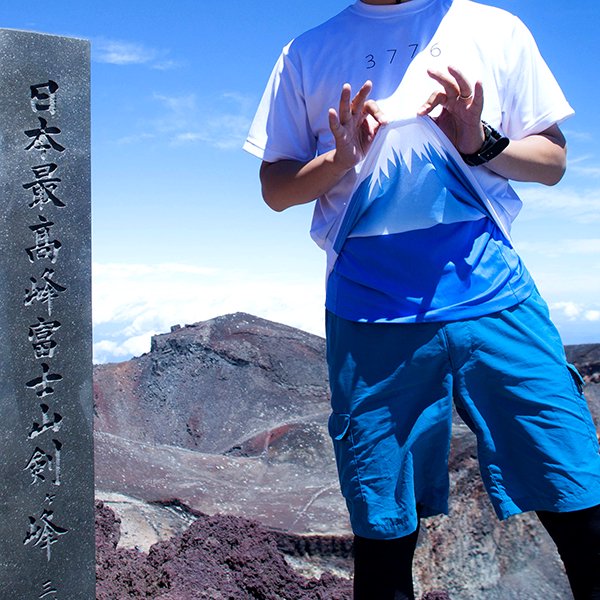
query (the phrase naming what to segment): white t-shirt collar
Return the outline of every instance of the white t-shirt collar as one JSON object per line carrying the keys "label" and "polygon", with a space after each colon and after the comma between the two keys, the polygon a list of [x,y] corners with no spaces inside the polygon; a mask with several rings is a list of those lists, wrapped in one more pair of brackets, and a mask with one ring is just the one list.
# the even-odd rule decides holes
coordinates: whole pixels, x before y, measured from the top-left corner
{"label": "white t-shirt collar", "polygon": [[412,0],[398,4],[376,5],[366,3],[361,0],[357,0],[354,4],[349,7],[351,11],[361,16],[371,18],[391,18],[410,14],[422,11],[438,3],[440,0]]}

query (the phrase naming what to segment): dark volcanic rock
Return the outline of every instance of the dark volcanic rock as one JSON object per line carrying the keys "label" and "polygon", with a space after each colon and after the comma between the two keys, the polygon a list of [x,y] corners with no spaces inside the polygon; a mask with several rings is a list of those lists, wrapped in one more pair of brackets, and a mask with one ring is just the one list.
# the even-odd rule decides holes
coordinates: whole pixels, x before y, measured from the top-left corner
{"label": "dark volcanic rock", "polygon": [[600,344],[582,344],[578,345],[569,345],[564,348],[569,361],[575,364],[585,379],[594,383],[600,383]]}
{"label": "dark volcanic rock", "polygon": [[598,431],[600,423],[600,344],[583,344],[579,345],[571,345],[565,347],[566,354],[569,361],[576,365],[587,384],[585,388],[585,392]]}
{"label": "dark volcanic rock", "polygon": [[[318,573],[334,564],[346,571],[351,563],[349,529],[344,503],[339,493],[334,460],[326,426],[329,409],[324,339],[285,326],[240,313],[185,327],[154,338],[151,353],[124,363],[95,367],[96,432],[96,470],[98,497],[107,499],[127,517],[128,540],[141,519],[150,528],[162,529],[150,521],[170,515],[169,529],[180,534],[153,547],[147,556],[134,550],[115,547],[117,536],[112,529],[99,541],[99,580],[107,591],[113,584],[120,594],[103,596],[112,599],[128,598],[254,598],[244,582],[251,581],[258,591],[266,584],[259,572],[272,563],[283,569],[281,550],[294,565],[316,564]],[[449,468],[451,485],[450,516],[425,520],[415,560],[418,593],[431,600],[449,597],[455,600],[565,600],[571,596],[559,560],[548,536],[533,515],[523,515],[498,523],[478,475],[475,437],[455,415]],[[600,345],[567,346],[567,354],[588,381],[586,392],[593,414],[600,417]],[[330,598],[329,574],[311,583],[294,573],[280,576],[295,592],[267,598]],[[209,584],[212,595],[186,595]],[[254,518],[271,532],[258,525],[232,516]],[[180,533],[200,514],[204,513],[188,532]],[[238,551],[254,552],[246,562]]]}
{"label": "dark volcanic rock", "polygon": [[148,554],[116,547],[119,535],[119,523],[110,509],[98,502],[97,509],[97,600],[118,600],[128,598],[142,598],[168,600],[349,600],[351,596],[351,582],[326,573],[319,579],[307,579],[297,574],[286,562],[273,535],[256,522],[233,516],[201,516],[182,534],[153,546]]}

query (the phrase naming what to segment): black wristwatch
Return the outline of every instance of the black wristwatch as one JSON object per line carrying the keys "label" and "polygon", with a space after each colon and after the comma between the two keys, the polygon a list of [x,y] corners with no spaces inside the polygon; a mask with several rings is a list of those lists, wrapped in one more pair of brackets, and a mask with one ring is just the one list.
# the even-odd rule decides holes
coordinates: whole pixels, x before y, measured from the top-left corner
{"label": "black wristwatch", "polygon": [[468,154],[460,153],[466,164],[470,166],[478,166],[487,162],[500,154],[509,144],[509,139],[503,136],[486,122],[482,121],[485,136],[484,141],[481,147],[476,153]]}

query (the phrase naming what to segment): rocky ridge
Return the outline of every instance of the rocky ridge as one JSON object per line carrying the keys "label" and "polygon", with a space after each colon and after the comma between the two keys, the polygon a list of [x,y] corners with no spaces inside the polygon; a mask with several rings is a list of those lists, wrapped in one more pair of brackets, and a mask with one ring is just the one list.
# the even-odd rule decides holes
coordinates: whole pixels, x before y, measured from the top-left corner
{"label": "rocky ridge", "polygon": [[[289,599],[349,597],[349,586],[325,571],[348,577],[350,569],[350,538],[345,508],[337,487],[337,479],[326,424],[329,412],[324,339],[249,315],[239,313],[180,328],[154,338],[150,353],[123,363],[95,367],[97,497],[105,502],[99,510],[106,517],[109,506],[121,521],[118,535],[113,523],[104,555],[104,582],[111,570],[120,569],[119,582],[131,581],[132,589],[120,598],[272,598],[264,595],[230,595],[222,588],[217,596],[192,595],[191,589],[204,589],[210,572],[219,572],[223,584],[231,580],[230,565],[223,572],[215,564],[200,572],[177,562],[176,573],[189,573],[195,583],[182,593],[173,582],[148,596],[133,584],[135,577],[123,573],[143,572],[164,582],[168,551],[182,558],[191,546],[197,547],[209,520],[214,544],[218,544],[219,514],[224,514],[224,533],[235,521],[239,537],[262,545],[264,538],[255,533],[260,522],[288,566],[312,579],[299,595],[271,596]],[[498,524],[479,479],[474,438],[463,423],[455,419],[450,463],[452,516],[427,520],[417,551],[418,592],[422,595],[445,588],[453,599],[565,599],[570,593],[551,543],[534,518],[527,514]],[[600,406],[600,345],[567,347],[567,353],[590,383],[586,391],[594,414]],[[185,560],[200,561],[190,553]],[[264,570],[259,560],[253,569]]]}

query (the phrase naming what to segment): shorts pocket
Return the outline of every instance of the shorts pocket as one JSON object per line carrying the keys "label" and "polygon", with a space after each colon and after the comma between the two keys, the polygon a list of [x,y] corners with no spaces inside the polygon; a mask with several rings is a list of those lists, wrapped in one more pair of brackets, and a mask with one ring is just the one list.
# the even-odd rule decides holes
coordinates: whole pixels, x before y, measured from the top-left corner
{"label": "shorts pocket", "polygon": [[350,428],[350,415],[346,414],[332,413],[329,418],[328,425],[329,434],[333,440],[338,441],[344,440],[348,436]]}
{"label": "shorts pocket", "polygon": [[575,366],[571,363],[567,363],[567,367],[571,375],[579,393],[583,393],[583,389],[585,382],[583,378]]}

